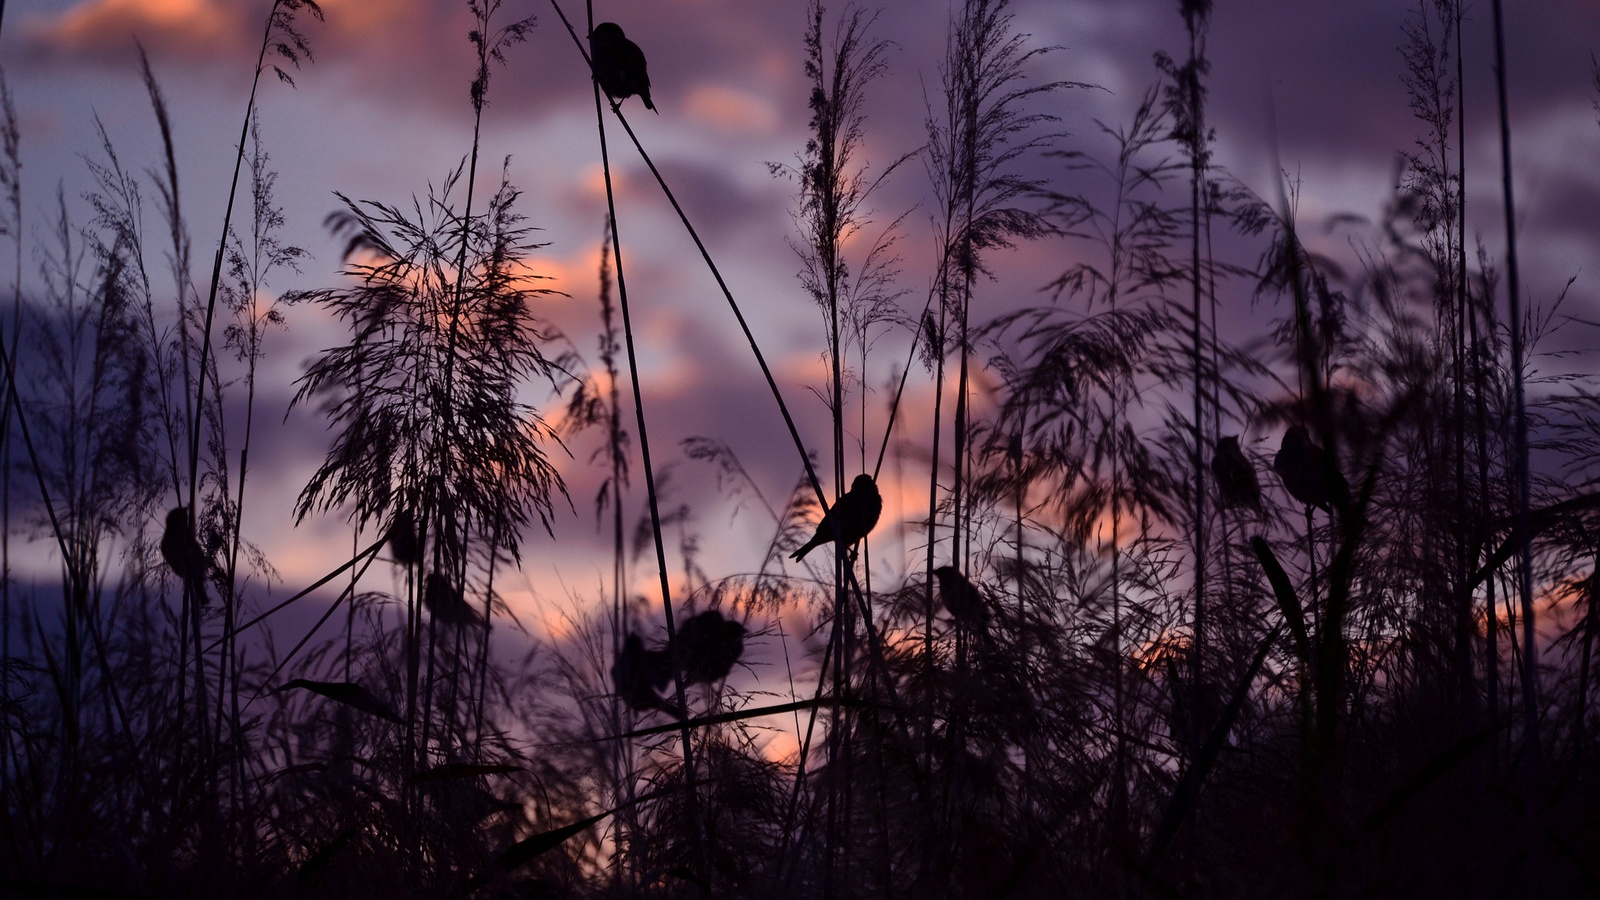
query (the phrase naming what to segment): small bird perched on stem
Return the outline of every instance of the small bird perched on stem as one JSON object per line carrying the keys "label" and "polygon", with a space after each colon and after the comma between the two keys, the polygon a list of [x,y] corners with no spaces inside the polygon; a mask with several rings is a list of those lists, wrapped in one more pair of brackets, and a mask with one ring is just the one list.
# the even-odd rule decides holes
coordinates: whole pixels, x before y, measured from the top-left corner
{"label": "small bird perched on stem", "polygon": [[852,546],[861,540],[875,527],[882,510],[882,499],[872,477],[864,473],[855,477],[848,492],[820,520],[812,538],[791,555],[791,560],[800,561],[814,548],[834,542],[836,528],[846,548]]}
{"label": "small bird perched on stem", "polygon": [[1346,508],[1349,501],[1349,488],[1346,479],[1339,471],[1334,457],[1323,448],[1311,442],[1308,431],[1304,426],[1297,425],[1288,429],[1283,438],[1280,449],[1274,460],[1273,466],[1291,496],[1303,504],[1327,511]]}
{"label": "small bird perched on stem", "polygon": [[633,95],[638,95],[648,110],[656,111],[650,96],[650,84],[645,56],[640,48],[625,36],[621,28],[614,23],[606,22],[596,26],[589,37],[593,74],[602,89],[618,103]]}
{"label": "small bird perched on stem", "polygon": [[165,528],[160,544],[160,551],[169,568],[181,579],[185,587],[202,607],[210,602],[205,586],[205,581],[212,564],[194,536],[193,524],[187,507],[181,506],[171,510],[167,515]]}
{"label": "small bird perched on stem", "polygon": [[1238,436],[1228,436],[1218,440],[1212,467],[1223,506],[1230,508],[1244,507],[1260,509],[1261,489],[1254,465],[1240,448]]}
{"label": "small bird perched on stem", "polygon": [[659,651],[647,650],[641,637],[635,633],[629,633],[612,666],[611,672],[616,694],[631,708],[640,712],[652,709],[660,709],[681,720],[685,717],[683,711],[671,700],[660,695],[671,680],[672,652],[667,650]]}
{"label": "small bird perched on stem", "polygon": [[742,654],[746,630],[743,624],[726,619],[718,610],[707,610],[686,620],[677,630],[672,650],[685,684],[713,684],[726,678]]}
{"label": "small bird perched on stem", "polygon": [[429,574],[426,580],[423,600],[426,607],[434,619],[443,624],[460,626],[481,627],[485,624],[475,609],[464,599],[463,594],[454,587],[446,576],[436,571]]}
{"label": "small bird perched on stem", "polygon": [[385,535],[394,561],[399,565],[408,567],[419,563],[423,557],[414,520],[409,508],[401,507],[396,513]]}
{"label": "small bird perched on stem", "polygon": [[933,573],[939,582],[939,595],[941,602],[958,625],[982,634],[986,630],[990,614],[987,602],[979,589],[954,566],[946,565],[934,569]]}

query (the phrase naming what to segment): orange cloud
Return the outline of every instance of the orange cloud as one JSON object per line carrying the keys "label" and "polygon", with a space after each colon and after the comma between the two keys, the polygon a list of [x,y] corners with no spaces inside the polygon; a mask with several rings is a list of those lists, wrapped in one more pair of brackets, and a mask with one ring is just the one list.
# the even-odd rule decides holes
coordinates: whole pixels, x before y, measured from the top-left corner
{"label": "orange cloud", "polygon": [[319,5],[323,10],[330,26],[354,35],[361,35],[391,27],[417,14],[417,3],[413,0],[320,0]]}
{"label": "orange cloud", "polygon": [[242,24],[237,7],[214,0],[84,0],[55,17],[33,26],[31,37],[35,42],[48,48],[71,53],[122,51],[130,50],[136,37],[147,45],[189,55],[226,53],[236,42]]}
{"label": "orange cloud", "polygon": [[782,764],[792,764],[797,760],[801,742],[792,734],[788,732],[777,732],[761,748],[762,755],[770,762]]}
{"label": "orange cloud", "polygon": [[774,130],[778,119],[775,108],[768,100],[739,90],[720,86],[702,85],[691,90],[685,102],[688,113],[694,120],[723,132],[750,134],[766,134]]}

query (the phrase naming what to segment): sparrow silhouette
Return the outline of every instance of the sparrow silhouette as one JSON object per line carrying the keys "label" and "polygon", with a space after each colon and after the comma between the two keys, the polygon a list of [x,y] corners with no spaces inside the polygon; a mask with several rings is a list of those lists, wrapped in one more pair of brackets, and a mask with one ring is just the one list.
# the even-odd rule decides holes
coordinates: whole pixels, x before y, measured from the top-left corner
{"label": "sparrow silhouette", "polygon": [[164,560],[172,571],[183,581],[185,587],[203,607],[211,602],[204,583],[212,563],[196,540],[188,508],[181,506],[171,510],[167,515],[165,528],[160,544],[160,550]]}
{"label": "sparrow silhouette", "polygon": [[791,560],[800,561],[815,547],[834,543],[836,527],[846,547],[853,546],[867,535],[877,523],[882,509],[882,499],[872,477],[864,473],[855,477],[848,492],[821,519],[812,538],[790,556]]}
{"label": "sparrow silhouette", "polygon": [[631,708],[641,712],[652,709],[660,709],[680,719],[686,718],[674,701],[661,696],[659,692],[665,688],[671,680],[672,652],[667,650],[657,651],[647,650],[638,634],[630,632],[616,658],[611,671],[616,694]]}
{"label": "sparrow silhouette", "polygon": [[1246,507],[1259,510],[1261,498],[1261,488],[1254,465],[1240,447],[1237,435],[1220,438],[1217,443],[1212,468],[1223,506],[1229,508]]}
{"label": "sparrow silhouette", "polygon": [[398,565],[410,567],[421,561],[421,549],[414,520],[409,508],[401,507],[396,513],[385,536],[393,558]]}
{"label": "sparrow silhouette", "polygon": [[596,25],[589,39],[594,77],[604,91],[618,103],[633,95],[638,95],[648,110],[656,111],[650,96],[650,84],[645,56],[640,48],[625,36],[621,28],[614,23],[607,22]]}
{"label": "sparrow silhouette", "polygon": [[459,626],[482,627],[485,622],[444,575],[436,571],[429,574],[426,580],[423,602],[434,619],[443,624]]}
{"label": "sparrow silhouette", "polygon": [[946,565],[932,570],[939,583],[940,601],[958,625],[981,633],[986,629],[989,618],[988,605],[980,590],[954,566]]}
{"label": "sparrow silhouette", "polygon": [[1307,428],[1297,425],[1290,428],[1284,435],[1280,449],[1274,460],[1273,466],[1291,496],[1303,504],[1329,511],[1335,508],[1343,508],[1349,503],[1349,489],[1347,481],[1337,468],[1336,460],[1323,448],[1311,442]]}
{"label": "sparrow silhouette", "polygon": [[743,624],[725,619],[719,611],[709,610],[687,619],[678,629],[672,649],[674,660],[682,673],[685,684],[711,684],[725,679],[742,654],[746,630]]}

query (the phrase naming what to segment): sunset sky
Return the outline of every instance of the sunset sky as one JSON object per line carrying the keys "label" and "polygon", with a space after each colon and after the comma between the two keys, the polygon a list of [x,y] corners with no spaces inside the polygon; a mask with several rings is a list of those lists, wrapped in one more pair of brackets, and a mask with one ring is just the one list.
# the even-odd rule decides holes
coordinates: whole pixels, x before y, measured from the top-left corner
{"label": "sunset sky", "polygon": [[[803,0],[601,0],[595,17],[618,22],[648,56],[657,116],[630,99],[622,108],[694,220],[747,314],[812,449],[826,453],[824,321],[795,276],[792,183],[770,175],[767,162],[793,163],[807,136]],[[98,159],[97,115],[127,168],[156,166],[159,139],[139,75],[133,38],[142,41],[174,115],[181,182],[201,284],[208,274],[265,8],[260,0],[13,0],[5,5],[0,54],[21,121],[25,228],[40,230],[60,184],[74,218],[87,222],[85,155]],[[301,276],[280,278],[277,289],[337,285],[340,245],[321,224],[339,206],[334,194],[404,204],[440,182],[471,148],[471,24],[465,0],[322,0],[327,21],[301,20],[316,60],[293,73],[297,88],[263,79],[259,110],[291,241],[313,253]],[[1402,90],[1401,26],[1416,5],[1398,0],[1218,0],[1211,28],[1210,116],[1219,167],[1264,197],[1275,197],[1274,158],[1301,180],[1300,219],[1311,239],[1339,252],[1351,238],[1320,228],[1336,212],[1377,218],[1392,194],[1398,153],[1422,133]],[[750,570],[773,532],[761,505],[718,498],[708,469],[680,459],[679,440],[700,435],[727,441],[775,506],[796,481],[799,462],[723,298],[638,156],[614,127],[611,148],[656,466],[679,463],[668,504],[691,502],[712,576]],[[1575,275],[1566,313],[1596,321],[1594,278],[1600,263],[1600,141],[1590,77],[1591,51],[1600,46],[1600,4],[1589,0],[1524,0],[1507,4],[1508,63],[1525,287],[1533,303],[1547,302]],[[520,0],[505,5],[499,21],[535,14],[538,27],[491,76],[480,176],[492,180],[503,157],[523,195],[520,208],[549,244],[529,261],[560,292],[541,309],[596,366],[596,269],[604,203],[590,85],[582,59],[549,3]],[[1060,90],[1034,108],[1060,118],[1064,148],[1104,155],[1110,146],[1094,122],[1120,127],[1158,77],[1151,55],[1187,52],[1176,0],[1016,0],[1015,28],[1052,50],[1029,65],[1032,78],[1093,83],[1101,89]],[[336,564],[351,542],[342,516],[324,516],[292,529],[292,502],[326,447],[327,433],[315,408],[284,413],[307,358],[344,337],[321,312],[294,308],[287,331],[269,335],[246,537],[262,545],[292,593]],[[923,144],[929,104],[937,105],[948,5],[930,0],[887,0],[871,33],[893,42],[886,75],[869,89],[866,160],[877,168]],[[593,526],[594,436],[582,436],[557,455],[577,514],[562,510],[555,535],[525,534],[523,584],[506,586],[524,620],[556,626],[557,611],[595,594],[606,569],[606,539]],[[1468,6],[1467,95],[1469,227],[1495,256],[1503,252],[1489,3]],[[925,168],[911,161],[872,200],[877,229],[904,212],[902,302],[914,316],[931,280],[932,208]],[[1082,250],[1058,239],[1025,246],[995,259],[996,281],[979,286],[981,315],[1049,300],[1038,291]],[[906,357],[907,337],[895,332],[874,347],[872,447],[881,437],[883,386]],[[906,498],[888,484],[885,521],[924,514],[926,475],[908,458]],[[931,424],[929,376],[914,370],[900,427],[922,436]],[[1267,318],[1238,290],[1228,302],[1241,334],[1259,332]],[[1028,170],[1055,177],[1061,191],[1090,190],[1053,159],[1029,158]],[[654,570],[648,554],[634,570],[636,590],[653,594]],[[1593,330],[1579,327],[1562,339],[1592,347]],[[1238,262],[1251,263],[1259,247],[1237,242]],[[565,11],[582,30],[583,5],[565,0]],[[642,510],[642,481],[636,480],[628,517]],[[874,576],[895,583],[901,568],[886,563]],[[901,538],[879,526],[893,557]],[[1173,184],[1174,202],[1186,202],[1187,185]]]}

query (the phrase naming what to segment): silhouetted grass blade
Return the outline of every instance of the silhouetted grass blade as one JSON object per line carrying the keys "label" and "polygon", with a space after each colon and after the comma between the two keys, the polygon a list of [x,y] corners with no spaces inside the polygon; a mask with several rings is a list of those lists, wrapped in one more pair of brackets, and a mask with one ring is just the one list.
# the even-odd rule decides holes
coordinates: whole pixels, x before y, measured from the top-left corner
{"label": "silhouetted grass blade", "polygon": [[[819,705],[826,706],[835,702],[832,698],[824,697],[819,699],[798,701],[782,704],[698,717],[682,721],[631,731],[606,740],[639,738],[678,730],[682,728],[696,728],[806,709]],[[874,705],[860,699],[846,698],[838,701],[841,707],[862,708]]]}
{"label": "silhouetted grass blade", "polygon": [[276,694],[294,688],[304,688],[352,708],[397,724],[402,724],[403,720],[391,706],[358,684],[339,682],[327,682],[304,679],[293,679],[272,692]]}
{"label": "silhouetted grass blade", "polygon": [[1254,536],[1249,541],[1251,548],[1263,567],[1273,590],[1276,599],[1295,642],[1297,655],[1303,664],[1308,664],[1311,658],[1309,637],[1306,631],[1302,606],[1290,580],[1267,542],[1261,536]]}
{"label": "silhouetted grass blade", "polygon": [[352,825],[343,830],[330,842],[307,859],[296,875],[296,885],[301,884],[328,864],[334,856],[346,846],[360,832],[360,826]]}
{"label": "silhouetted grass blade", "polygon": [[1263,641],[1246,671],[1239,680],[1227,705],[1189,767],[1180,778],[1160,827],[1153,838],[1149,857],[1151,867],[1159,862],[1182,823],[1197,801],[1200,790],[1216,762],[1237,717],[1249,695],[1249,688],[1260,671],[1273,645],[1278,638],[1280,630],[1275,628]]}
{"label": "silhouetted grass blade", "polygon": [[616,808],[580,820],[562,827],[534,835],[521,841],[499,854],[498,861],[506,871],[513,871],[542,855],[558,847],[566,841],[614,813]]}
{"label": "silhouetted grass blade", "polygon": [[408,780],[408,784],[417,784],[432,783],[523,771],[521,766],[498,764],[482,764],[448,763],[432,767]]}

